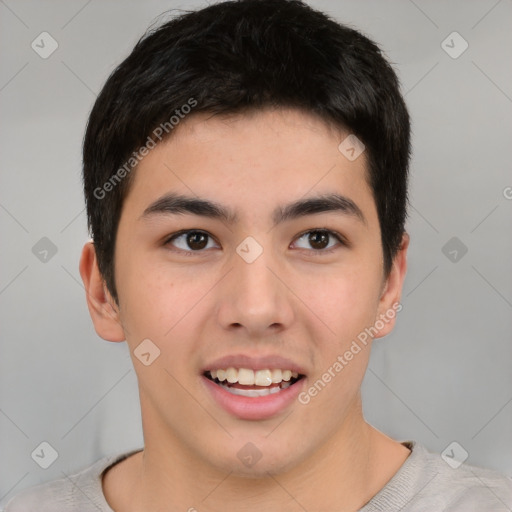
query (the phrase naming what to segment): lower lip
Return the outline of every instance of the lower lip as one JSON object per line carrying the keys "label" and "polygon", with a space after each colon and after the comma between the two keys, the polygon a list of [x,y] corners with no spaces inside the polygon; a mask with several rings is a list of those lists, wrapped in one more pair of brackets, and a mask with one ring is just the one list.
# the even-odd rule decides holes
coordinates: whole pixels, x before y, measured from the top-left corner
{"label": "lower lip", "polygon": [[232,394],[203,375],[201,378],[204,384],[216,402],[225,410],[232,415],[245,420],[262,420],[270,418],[286,409],[296,399],[304,385],[305,376],[294,384],[283,390],[277,393],[259,397],[246,397]]}

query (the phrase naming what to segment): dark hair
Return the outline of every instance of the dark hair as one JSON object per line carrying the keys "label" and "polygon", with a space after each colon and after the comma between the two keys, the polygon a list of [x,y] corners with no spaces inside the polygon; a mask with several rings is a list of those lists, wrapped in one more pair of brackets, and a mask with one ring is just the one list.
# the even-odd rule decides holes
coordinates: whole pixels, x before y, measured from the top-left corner
{"label": "dark hair", "polygon": [[292,107],[308,112],[357,136],[365,144],[368,167],[368,180],[375,200],[381,231],[384,261],[384,274],[388,275],[401,241],[407,214],[407,186],[410,151],[410,125],[408,112],[400,92],[397,76],[375,43],[354,29],[342,25],[298,0],[235,0],[214,4],[200,10],[183,14],[144,35],[127,58],[112,73],[94,104],[88,123],[83,146],[83,175],[89,227],[94,241],[100,271],[112,296],[118,301],[114,272],[115,240],[122,207],[133,173],[144,147],[163,139],[171,133],[176,119],[189,111],[217,114],[241,113],[268,107]]}

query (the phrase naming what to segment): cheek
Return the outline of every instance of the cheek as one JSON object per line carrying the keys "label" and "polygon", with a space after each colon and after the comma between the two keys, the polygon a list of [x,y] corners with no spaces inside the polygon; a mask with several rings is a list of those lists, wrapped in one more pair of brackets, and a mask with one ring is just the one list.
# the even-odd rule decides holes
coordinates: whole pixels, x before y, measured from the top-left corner
{"label": "cheek", "polygon": [[[169,370],[173,375],[187,371],[184,367],[183,361],[192,361],[195,342],[199,338],[197,331],[201,325],[201,318],[205,317],[204,307],[206,303],[200,300],[209,286],[201,279],[196,279],[184,272],[169,272],[169,266],[164,262],[155,262],[141,266],[134,254],[132,259],[119,265],[120,270],[118,291],[121,303],[121,319],[132,355],[143,339],[150,339],[161,352],[155,364]],[[139,364],[134,358],[134,364]]]}
{"label": "cheek", "polygon": [[[316,350],[319,356],[315,374],[310,376],[307,388],[302,396],[304,407],[304,421],[307,428],[314,429],[317,418],[322,416],[326,430],[335,429],[356,404],[360,388],[367,366],[370,354],[371,340],[368,336],[364,340],[365,329],[374,323],[378,302],[378,291],[375,278],[366,272],[354,272],[349,275],[333,277],[322,282],[316,281],[315,288],[310,290],[310,303],[315,315],[310,317],[314,323],[313,336],[317,339]],[[316,287],[321,284],[324,288],[322,294]]]}
{"label": "cheek", "polygon": [[378,276],[374,275],[363,268],[352,268],[346,271],[334,272],[322,276],[316,275],[302,278],[298,295],[304,298],[304,302],[309,308],[319,324],[323,324],[323,337],[336,342],[330,345],[340,348],[374,322],[377,310],[379,297]]}
{"label": "cheek", "polygon": [[171,280],[166,279],[162,269],[150,266],[143,266],[133,252],[130,258],[118,258],[116,270],[116,281],[120,303],[120,315],[127,342],[133,352],[141,341],[145,339],[151,339],[162,351],[166,344],[166,334],[178,319],[174,318],[180,313],[175,296],[177,289]]}
{"label": "cheek", "polygon": [[[134,367],[137,374],[140,388],[145,395],[163,403],[169,403],[169,395],[174,396],[173,405],[179,404],[182,390],[178,383],[185,382],[190,378],[190,365],[193,365],[193,356],[196,319],[193,306],[197,302],[197,298],[192,291],[183,289],[169,277],[165,276],[155,268],[155,272],[133,272],[129,278],[124,281],[121,309],[121,316]],[[144,360],[146,353],[151,354]]]}

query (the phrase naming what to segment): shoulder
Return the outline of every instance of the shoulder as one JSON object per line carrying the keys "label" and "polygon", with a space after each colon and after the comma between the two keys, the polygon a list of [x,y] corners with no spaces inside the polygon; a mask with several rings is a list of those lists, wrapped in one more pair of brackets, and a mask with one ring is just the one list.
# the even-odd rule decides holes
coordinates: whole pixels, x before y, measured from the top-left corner
{"label": "shoulder", "polygon": [[[365,512],[373,512],[379,510],[400,510],[414,512],[441,510],[448,512],[479,512],[483,511],[508,512],[512,509],[512,479],[496,471],[466,464],[459,464],[454,460],[429,451],[421,444],[414,442],[405,442],[412,452],[401,468],[381,491],[361,510]],[[382,508],[382,504],[388,504],[387,508]]]}
{"label": "shoulder", "polygon": [[451,460],[447,454],[444,458],[439,454],[429,452],[425,447],[421,446],[424,462],[432,467],[429,473],[431,479],[424,491],[431,495],[433,500],[440,503],[446,511],[462,511],[466,512],[487,510],[500,511],[510,511],[512,507],[512,479],[496,471],[467,464],[453,463],[453,450]]}
{"label": "shoulder", "polygon": [[19,493],[6,504],[2,512],[90,512],[112,512],[102,492],[102,474],[105,469],[125,459],[137,451],[132,451],[100,459],[92,465],[78,472],[53,481],[32,487]]}

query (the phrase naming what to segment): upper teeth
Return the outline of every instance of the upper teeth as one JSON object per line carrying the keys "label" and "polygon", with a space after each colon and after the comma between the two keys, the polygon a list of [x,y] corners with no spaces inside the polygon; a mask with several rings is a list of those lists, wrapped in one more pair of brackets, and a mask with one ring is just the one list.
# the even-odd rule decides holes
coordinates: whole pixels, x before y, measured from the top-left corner
{"label": "upper teeth", "polygon": [[280,383],[283,381],[288,381],[292,378],[298,378],[298,373],[290,370],[272,369],[255,370],[244,368],[235,369],[237,368],[229,367],[231,368],[214,370],[208,371],[213,379],[217,378],[218,380],[222,382],[226,380],[230,383],[238,383],[244,385],[271,386],[273,384]]}

